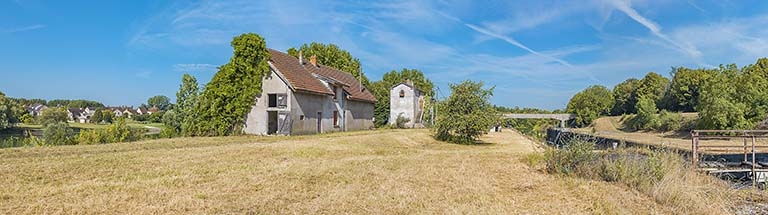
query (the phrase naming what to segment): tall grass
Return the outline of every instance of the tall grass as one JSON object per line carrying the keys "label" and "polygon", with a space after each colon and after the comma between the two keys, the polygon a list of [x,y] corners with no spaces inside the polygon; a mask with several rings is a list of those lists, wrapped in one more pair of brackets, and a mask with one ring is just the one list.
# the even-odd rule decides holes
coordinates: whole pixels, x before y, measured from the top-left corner
{"label": "tall grass", "polygon": [[682,213],[691,214],[714,214],[733,213],[736,208],[740,198],[737,192],[729,188],[726,182],[696,171],[687,166],[681,156],[675,153],[667,151],[655,151],[644,149],[624,149],[605,151],[594,151],[594,143],[588,141],[575,139],[563,149],[549,149],[545,154],[546,169],[549,173],[580,177],[590,179],[618,183],[638,191],[654,199],[657,203],[673,207]]}

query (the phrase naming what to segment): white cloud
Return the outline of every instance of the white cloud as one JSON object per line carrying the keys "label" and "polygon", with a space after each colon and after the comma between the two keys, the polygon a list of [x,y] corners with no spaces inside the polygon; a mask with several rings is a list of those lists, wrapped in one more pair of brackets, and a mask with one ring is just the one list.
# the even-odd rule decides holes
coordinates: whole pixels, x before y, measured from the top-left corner
{"label": "white cloud", "polygon": [[700,57],[702,54],[696,47],[689,45],[685,45],[671,39],[665,34],[661,32],[661,28],[658,24],[651,20],[639,14],[631,5],[630,0],[606,0],[609,4],[625,14],[637,22],[645,27],[655,35],[665,41],[678,48],[682,52],[686,54],[695,59]]}
{"label": "white cloud", "polygon": [[47,27],[46,25],[38,24],[34,25],[16,28],[0,31],[1,32],[4,34],[11,34],[16,33],[29,31],[41,29]]}
{"label": "white cloud", "polygon": [[173,70],[177,72],[213,72],[217,71],[218,67],[218,66],[210,64],[176,64],[174,65],[173,66]]}

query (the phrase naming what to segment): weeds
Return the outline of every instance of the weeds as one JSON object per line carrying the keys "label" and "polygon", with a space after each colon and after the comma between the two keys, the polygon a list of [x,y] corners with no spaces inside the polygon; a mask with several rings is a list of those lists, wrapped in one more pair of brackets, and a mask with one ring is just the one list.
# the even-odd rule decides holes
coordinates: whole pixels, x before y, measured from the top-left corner
{"label": "weeds", "polygon": [[737,196],[735,192],[729,189],[726,183],[715,178],[695,171],[684,165],[684,160],[677,153],[666,151],[654,151],[646,149],[628,149],[594,152],[594,143],[583,140],[574,139],[561,150],[551,149],[546,152],[544,159],[549,173],[570,175],[590,179],[622,184],[645,194],[654,199],[657,203],[674,207],[684,213],[707,214],[727,212],[734,210]]}

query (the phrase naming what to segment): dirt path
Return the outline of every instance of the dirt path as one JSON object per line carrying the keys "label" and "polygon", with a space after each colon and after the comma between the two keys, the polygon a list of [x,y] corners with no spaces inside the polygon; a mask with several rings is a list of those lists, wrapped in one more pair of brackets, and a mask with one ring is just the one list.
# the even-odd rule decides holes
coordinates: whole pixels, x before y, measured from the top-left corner
{"label": "dirt path", "polygon": [[148,129],[148,132],[144,133],[144,135],[160,134],[159,133],[161,132],[161,128],[150,126],[144,126],[144,128]]}

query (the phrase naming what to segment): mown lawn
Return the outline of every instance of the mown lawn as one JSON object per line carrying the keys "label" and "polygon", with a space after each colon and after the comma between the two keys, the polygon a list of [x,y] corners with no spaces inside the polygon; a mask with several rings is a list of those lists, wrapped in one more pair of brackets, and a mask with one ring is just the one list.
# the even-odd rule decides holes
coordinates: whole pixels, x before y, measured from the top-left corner
{"label": "mown lawn", "polygon": [[672,209],[656,203],[650,198],[633,190],[616,184],[550,175],[524,164],[521,160],[529,153],[539,150],[533,143],[514,132],[493,133],[482,138],[486,144],[473,146],[449,144],[432,140],[427,130],[381,130],[292,137],[267,137],[245,136],[236,137],[163,139],[142,142],[99,145],[0,149],[0,214],[94,213],[153,214],[239,214],[253,212],[259,214],[409,214],[417,213],[446,214],[480,213],[485,214],[672,213]]}

